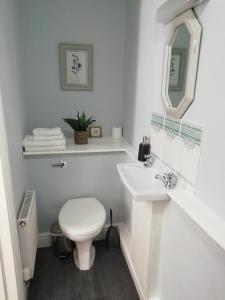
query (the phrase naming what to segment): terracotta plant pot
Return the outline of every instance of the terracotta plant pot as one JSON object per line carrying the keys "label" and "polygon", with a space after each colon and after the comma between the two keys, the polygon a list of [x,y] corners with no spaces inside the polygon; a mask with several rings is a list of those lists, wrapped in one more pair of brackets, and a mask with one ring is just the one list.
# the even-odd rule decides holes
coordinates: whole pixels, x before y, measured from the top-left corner
{"label": "terracotta plant pot", "polygon": [[88,131],[75,131],[74,134],[74,143],[77,144],[87,144],[88,142]]}

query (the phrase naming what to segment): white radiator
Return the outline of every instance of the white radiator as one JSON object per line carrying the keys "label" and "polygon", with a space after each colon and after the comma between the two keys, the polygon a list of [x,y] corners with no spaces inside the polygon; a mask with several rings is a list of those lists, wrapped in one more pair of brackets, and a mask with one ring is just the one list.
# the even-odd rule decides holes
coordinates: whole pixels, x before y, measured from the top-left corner
{"label": "white radiator", "polygon": [[27,281],[33,278],[35,264],[37,248],[38,237],[37,216],[36,202],[35,191],[27,191],[24,198],[18,218],[18,228],[20,244],[22,264],[23,266],[24,280]]}

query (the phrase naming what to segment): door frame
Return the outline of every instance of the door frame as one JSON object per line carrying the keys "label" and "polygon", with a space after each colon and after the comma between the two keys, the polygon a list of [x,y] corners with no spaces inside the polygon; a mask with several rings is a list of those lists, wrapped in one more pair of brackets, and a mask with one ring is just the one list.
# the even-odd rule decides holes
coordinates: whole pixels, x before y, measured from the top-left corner
{"label": "door frame", "polygon": [[14,202],[14,196],[11,176],[9,155],[8,148],[8,143],[6,131],[2,100],[1,85],[0,87],[0,254],[2,274],[3,279],[1,284],[4,284],[5,296],[6,300],[25,300],[26,296],[26,290],[23,279],[23,275],[18,235],[16,214]]}
{"label": "door frame", "polygon": [[1,257],[1,252],[0,255],[0,299],[5,300],[6,300],[5,287],[4,281],[2,268]]}

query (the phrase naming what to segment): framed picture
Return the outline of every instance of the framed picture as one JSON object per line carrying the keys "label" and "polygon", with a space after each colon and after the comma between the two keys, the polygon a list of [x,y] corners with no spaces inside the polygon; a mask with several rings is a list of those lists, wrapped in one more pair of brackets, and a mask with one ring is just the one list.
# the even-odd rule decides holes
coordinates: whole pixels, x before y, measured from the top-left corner
{"label": "framed picture", "polygon": [[88,91],[93,90],[93,45],[73,44],[59,44],[60,68],[61,82],[61,86],[62,90],[67,90]]}
{"label": "framed picture", "polygon": [[89,137],[94,138],[98,138],[102,137],[102,130],[100,126],[93,126],[89,127]]}
{"label": "framed picture", "polygon": [[185,75],[186,57],[186,49],[176,48],[172,48],[172,50],[170,62],[169,84],[169,91],[182,91],[185,79]]}

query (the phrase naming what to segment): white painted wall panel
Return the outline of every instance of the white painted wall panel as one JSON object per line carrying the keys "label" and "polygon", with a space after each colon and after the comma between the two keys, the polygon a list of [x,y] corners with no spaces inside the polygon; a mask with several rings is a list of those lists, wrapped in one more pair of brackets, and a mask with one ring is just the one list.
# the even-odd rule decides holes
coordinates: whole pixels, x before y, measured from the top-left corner
{"label": "white painted wall panel", "polygon": [[164,222],[162,236],[160,262],[160,273],[159,288],[160,300],[217,300],[223,300],[225,297],[225,252],[200,229],[172,200],[166,210],[164,216]]}

